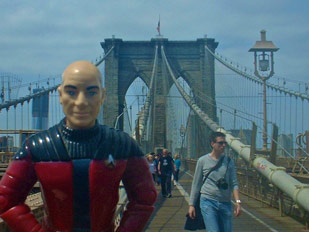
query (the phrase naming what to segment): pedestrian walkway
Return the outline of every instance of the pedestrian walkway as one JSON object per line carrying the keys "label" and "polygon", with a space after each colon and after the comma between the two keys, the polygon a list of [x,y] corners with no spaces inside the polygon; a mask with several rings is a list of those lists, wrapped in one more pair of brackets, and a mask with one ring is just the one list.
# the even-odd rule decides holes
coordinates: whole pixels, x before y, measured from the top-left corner
{"label": "pedestrian walkway", "polygon": [[[192,174],[181,172],[180,177],[179,186],[173,186],[172,193],[172,198],[166,198],[162,197],[159,186],[157,186],[158,195],[158,199],[155,205],[156,208],[147,226],[144,231],[147,232],[183,232],[184,231],[185,216],[188,209],[188,199],[191,187],[192,179]],[[292,219],[289,217],[280,217],[278,210],[269,207],[262,203],[244,196],[240,196],[243,202],[243,211],[240,217],[233,219],[234,232],[250,232],[252,231],[265,232],[269,231],[274,232],[305,232],[305,226]]]}

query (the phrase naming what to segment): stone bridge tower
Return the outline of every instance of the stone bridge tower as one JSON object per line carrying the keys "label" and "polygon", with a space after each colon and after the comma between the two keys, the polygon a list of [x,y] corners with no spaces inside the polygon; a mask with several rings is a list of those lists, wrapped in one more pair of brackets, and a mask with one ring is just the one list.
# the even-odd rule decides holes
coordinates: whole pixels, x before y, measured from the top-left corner
{"label": "stone bridge tower", "polygon": [[[172,86],[173,82],[163,61],[161,54],[160,46],[163,46],[168,60],[177,78],[181,76],[188,84],[192,90],[195,101],[203,111],[207,113],[216,122],[215,84],[214,71],[214,58],[205,48],[205,44],[214,52],[218,44],[214,39],[205,38],[194,41],[170,41],[164,38],[156,38],[149,41],[124,41],[121,39],[112,38],[114,39],[106,39],[101,45],[105,52],[108,52],[113,45],[115,47],[105,61],[105,78],[106,96],[104,104],[104,113],[103,120],[106,125],[113,126],[118,115],[122,113],[124,109],[125,95],[129,87],[136,78],[140,77],[149,87],[155,52],[155,46],[159,45],[158,61],[154,84],[155,90],[153,100],[154,106],[149,118],[151,127],[151,143],[146,152],[154,151],[161,148],[167,147],[168,139],[166,135],[167,97],[169,90]],[[189,136],[198,138],[198,141],[188,141],[196,143],[196,156],[203,154],[209,149],[207,139],[209,131],[204,123],[196,116],[196,136]]]}

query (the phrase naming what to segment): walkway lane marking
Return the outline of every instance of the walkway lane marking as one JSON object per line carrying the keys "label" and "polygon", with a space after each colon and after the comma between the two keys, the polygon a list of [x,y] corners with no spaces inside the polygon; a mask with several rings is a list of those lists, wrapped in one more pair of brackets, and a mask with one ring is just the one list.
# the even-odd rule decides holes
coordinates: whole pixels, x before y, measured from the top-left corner
{"label": "walkway lane marking", "polygon": [[184,197],[188,204],[189,204],[189,200],[190,198],[189,194],[185,191],[183,187],[178,183],[176,186],[179,191]]}
{"label": "walkway lane marking", "polygon": [[[242,211],[251,217],[258,222],[263,225],[267,228],[272,232],[277,232],[279,231],[273,228],[269,225],[251,213],[243,207],[242,206]],[[189,204],[190,195],[189,197],[189,195],[182,186],[178,183],[176,186],[179,191],[184,197],[188,204]],[[185,172],[185,173],[193,178],[193,175],[186,171]],[[232,202],[235,206],[235,202],[233,201]]]}
{"label": "walkway lane marking", "polygon": [[[242,211],[244,212],[257,221],[266,227],[271,231],[273,232],[277,232],[279,231],[273,228],[269,225],[254,215],[247,210],[242,207]],[[235,205],[234,201],[233,204]]]}

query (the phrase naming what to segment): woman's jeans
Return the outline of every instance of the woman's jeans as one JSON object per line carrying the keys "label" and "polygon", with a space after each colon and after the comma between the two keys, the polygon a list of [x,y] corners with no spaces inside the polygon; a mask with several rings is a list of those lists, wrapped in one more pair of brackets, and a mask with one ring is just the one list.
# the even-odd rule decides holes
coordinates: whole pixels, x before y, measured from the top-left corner
{"label": "woman's jeans", "polygon": [[177,183],[178,182],[179,176],[179,171],[181,170],[176,170],[174,173],[174,179]]}
{"label": "woman's jeans", "polygon": [[206,227],[207,232],[231,232],[233,231],[232,222],[232,206],[231,202],[220,202],[200,197],[200,205],[201,211]]}

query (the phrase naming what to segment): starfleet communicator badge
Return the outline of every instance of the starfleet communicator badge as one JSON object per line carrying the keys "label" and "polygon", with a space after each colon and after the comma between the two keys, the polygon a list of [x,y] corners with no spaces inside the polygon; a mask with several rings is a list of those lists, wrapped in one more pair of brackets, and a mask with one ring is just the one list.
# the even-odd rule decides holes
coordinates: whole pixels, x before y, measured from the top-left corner
{"label": "starfleet communicator badge", "polygon": [[110,168],[114,168],[116,164],[116,163],[112,155],[113,154],[109,154],[108,158],[109,159],[105,160],[105,165]]}

